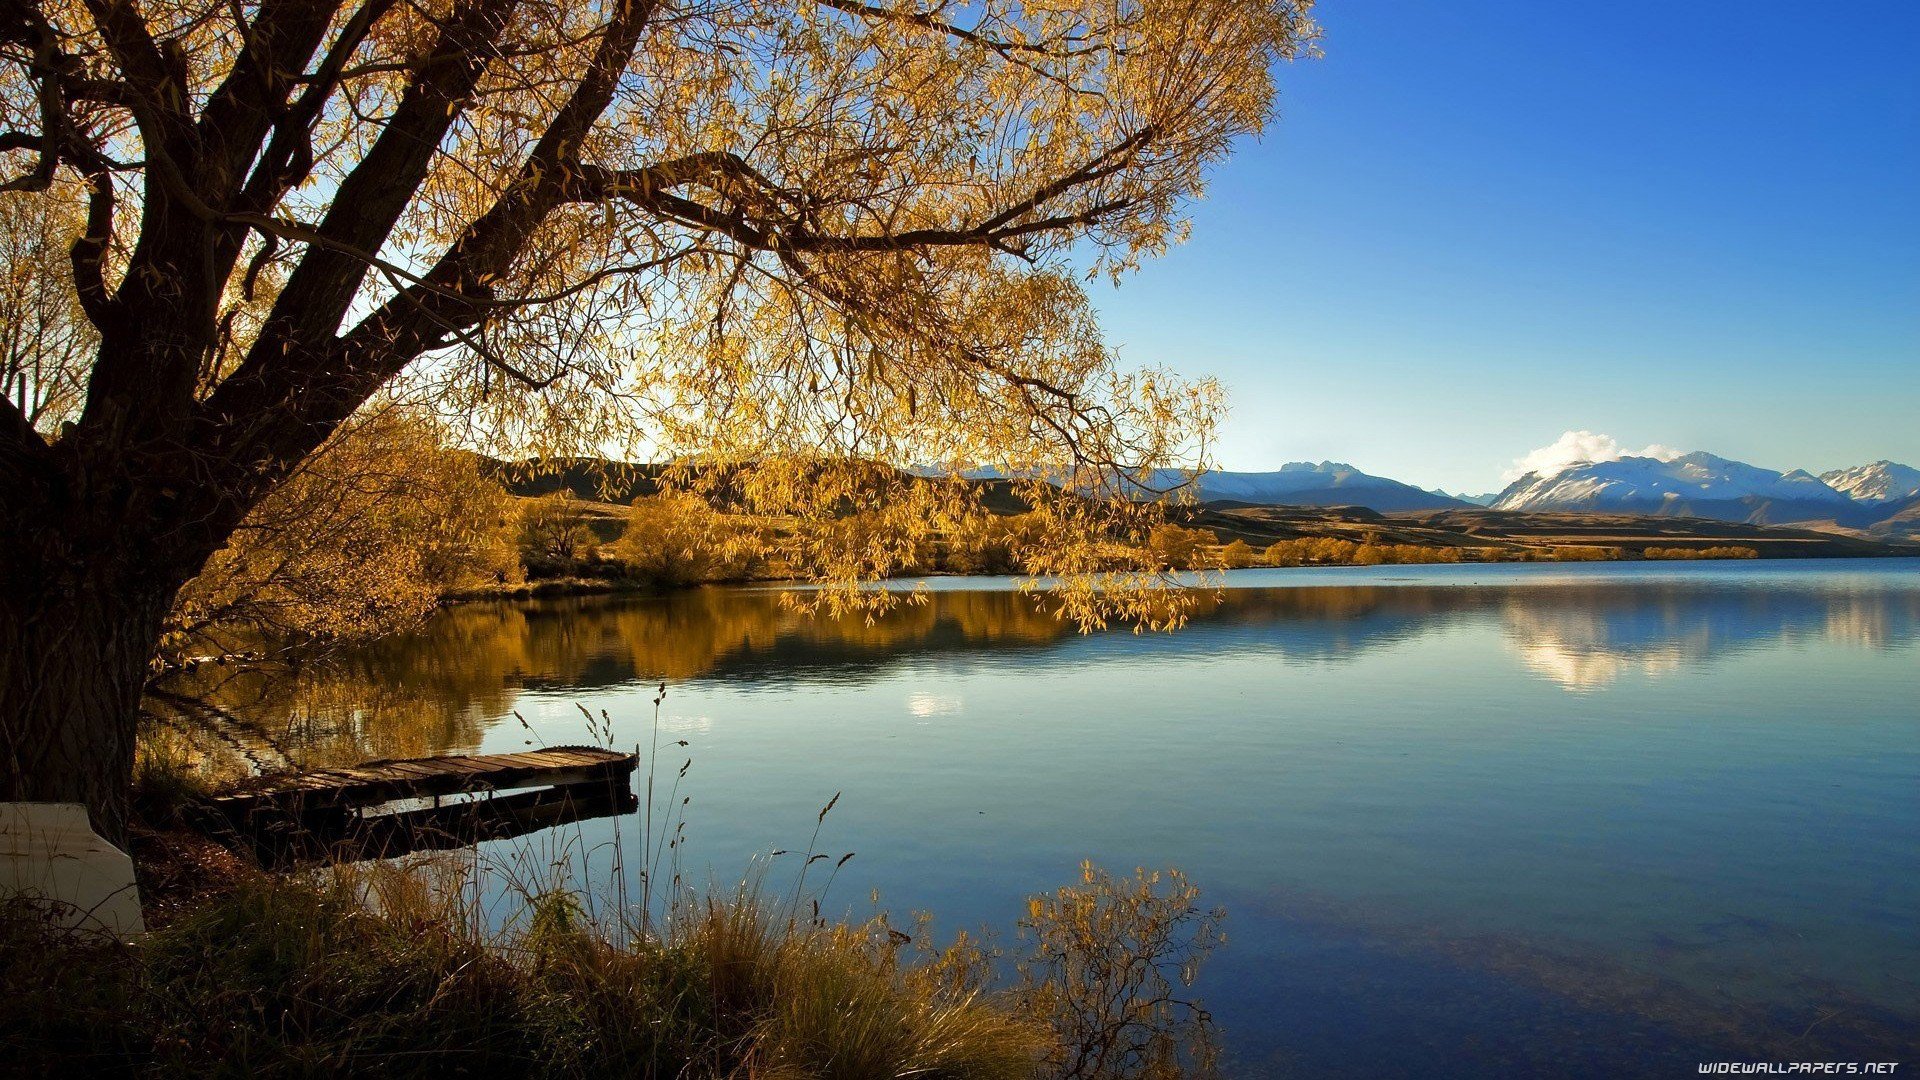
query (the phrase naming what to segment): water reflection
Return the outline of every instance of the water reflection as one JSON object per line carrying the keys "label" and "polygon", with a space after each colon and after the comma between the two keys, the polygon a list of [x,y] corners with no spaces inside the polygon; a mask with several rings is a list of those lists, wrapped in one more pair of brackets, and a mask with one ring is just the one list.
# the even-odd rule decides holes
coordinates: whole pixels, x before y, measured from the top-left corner
{"label": "water reflection", "polygon": [[[1821,640],[1871,651],[1907,647],[1920,627],[1920,590],[1911,574],[1835,580],[1810,574],[1767,581],[1682,576],[1592,575],[1592,579],[1542,580],[1511,573],[1482,582],[1444,576],[1320,585],[1227,588],[1176,634],[1138,636],[1119,631],[1084,640],[1039,597],[1020,594],[1005,580],[949,584],[874,620],[814,618],[795,613],[772,590],[700,589],[661,596],[595,597],[461,605],[438,615],[422,631],[294,673],[202,673],[180,688],[260,724],[268,735],[319,761],[471,750],[492,724],[510,723],[515,700],[524,689],[609,687],[631,682],[713,680],[778,691],[798,684],[859,683],[916,658],[958,654],[1017,666],[1066,646],[1141,659],[1251,653],[1289,663],[1339,663],[1416,638],[1471,626],[1492,626],[1525,669],[1573,691],[1598,690],[1629,674],[1655,678],[1738,652],[1778,644]],[[959,700],[922,695],[908,705],[918,718],[958,714]]]}
{"label": "water reflection", "polygon": [[[826,799],[845,789],[830,828],[837,849],[860,852],[841,879],[849,897],[880,891],[895,910],[934,909],[954,928],[1000,925],[1087,857],[1111,866],[1181,865],[1231,912],[1233,945],[1215,959],[1204,996],[1229,1030],[1237,1077],[1292,1066],[1302,1075],[1655,1075],[1771,1048],[1841,1060],[1878,1060],[1915,1029],[1920,856],[1914,835],[1920,738],[1911,704],[1920,687],[1920,561],[1725,567],[1461,567],[1244,573],[1182,633],[1083,637],[1009,582],[950,582],[874,623],[802,618],[767,591],[727,590],[457,607],[414,635],[273,681],[249,675],[197,688],[323,762],[585,739],[576,703],[612,714],[622,742],[649,736],[651,683],[673,681],[661,732],[687,740],[698,858],[727,876],[767,849],[804,844]],[[1573,1065],[1554,1056],[1571,1045],[1607,1049]],[[583,851],[609,840],[589,822]]]}
{"label": "water reflection", "polygon": [[1606,585],[1512,592],[1501,603],[1501,617],[1509,644],[1532,670],[1569,688],[1585,690],[1601,688],[1629,673],[1655,677],[1703,664],[1721,655],[1776,643],[1827,640],[1840,645],[1886,650],[1911,642],[1920,623],[1920,590],[1710,589],[1683,583],[1629,585]]}

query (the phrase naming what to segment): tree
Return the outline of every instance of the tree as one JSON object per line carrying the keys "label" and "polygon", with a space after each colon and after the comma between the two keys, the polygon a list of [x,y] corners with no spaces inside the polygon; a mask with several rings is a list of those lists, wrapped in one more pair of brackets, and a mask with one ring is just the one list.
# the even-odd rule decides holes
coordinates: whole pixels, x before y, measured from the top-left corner
{"label": "tree", "polygon": [[1204,549],[1216,543],[1218,537],[1209,529],[1184,527],[1171,523],[1164,523],[1154,527],[1148,535],[1146,548],[1158,566],[1173,570],[1193,570],[1200,564]]}
{"label": "tree", "polygon": [[954,572],[982,574],[1010,574],[1019,572],[1024,566],[1030,550],[1047,541],[1047,528],[1030,513],[1010,515],[989,515],[965,522],[948,537],[945,568]]}
{"label": "tree", "polygon": [[591,556],[598,538],[584,521],[578,501],[569,490],[563,489],[525,502],[520,512],[518,546],[521,557],[530,564],[558,564],[563,570]]}
{"label": "tree", "polygon": [[1250,546],[1243,540],[1237,538],[1223,546],[1220,552],[1220,561],[1222,566],[1229,569],[1252,567],[1255,562],[1255,556]]}
{"label": "tree", "polygon": [[[64,285],[96,344],[75,360],[86,393],[67,422],[37,424],[15,384],[0,419],[0,798],[85,801],[108,836],[121,833],[137,699],[175,597],[268,495],[383,387],[403,386],[468,419],[468,445],[548,454],[629,445],[736,461],[786,458],[998,464],[1019,476],[1050,468],[1117,476],[1195,453],[1217,406],[1209,386],[1115,367],[1075,281],[1082,271],[1116,275],[1181,238],[1183,209],[1235,138],[1259,130],[1272,110],[1271,64],[1311,46],[1308,0],[1082,0],[909,3],[886,0],[605,0],[238,0],[10,0],[0,15],[0,198],[64,205],[72,220]],[[1049,570],[1072,570],[1088,558],[1065,544]]]}
{"label": "tree", "polygon": [[475,456],[441,448],[434,423],[410,409],[387,407],[358,414],[247,516],[230,541],[177,596],[160,653],[162,671],[198,655],[229,657],[272,646],[370,638],[414,625],[452,591],[518,579],[520,568],[511,540],[515,517],[505,490],[482,474]]}
{"label": "tree", "polygon": [[686,585],[719,578],[735,577],[744,571],[762,545],[758,532],[747,519],[728,520],[699,495],[683,491],[668,491],[634,500],[625,530],[612,547],[612,554],[634,573],[659,585]]}
{"label": "tree", "polygon": [[76,415],[85,390],[84,370],[87,357],[98,345],[66,277],[67,244],[80,227],[82,218],[71,198],[36,199],[0,197],[0,309],[0,397],[13,405],[30,427],[49,428]]}

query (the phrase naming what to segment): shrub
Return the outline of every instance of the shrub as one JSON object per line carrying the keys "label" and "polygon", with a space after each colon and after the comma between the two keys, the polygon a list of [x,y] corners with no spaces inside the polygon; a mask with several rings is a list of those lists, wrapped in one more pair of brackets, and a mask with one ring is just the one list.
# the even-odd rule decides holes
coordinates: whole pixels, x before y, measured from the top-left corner
{"label": "shrub", "polygon": [[1213,1019],[1186,991],[1218,935],[1221,912],[1200,910],[1197,889],[1176,872],[1116,879],[1086,864],[1080,884],[1031,901],[1020,931],[1032,946],[1003,990],[992,990],[997,952],[962,935],[947,949],[930,948],[924,919],[916,936],[898,932],[883,913],[865,922],[831,922],[800,914],[801,900],[769,904],[752,885],[702,899],[684,893],[651,923],[604,926],[577,895],[560,889],[529,892],[508,928],[490,931],[468,860],[406,864],[357,864],[295,879],[251,873],[129,947],[51,932],[37,907],[0,901],[0,1059],[20,1075],[485,1077],[494,1078],[747,1076],[985,1080],[1168,1078],[1211,1074],[1214,1052]]}
{"label": "shrub", "polygon": [[1458,563],[1463,559],[1459,548],[1405,544],[1381,544],[1371,540],[1360,543],[1334,538],[1303,538],[1273,543],[1264,551],[1264,560],[1269,566],[1334,565],[1360,565]]}
{"label": "shrub", "polygon": [[1725,559],[1754,559],[1759,557],[1759,552],[1752,547],[1727,545],[1696,548],[1674,547],[1647,547],[1642,552],[1644,558],[1655,560],[1702,560]]}
{"label": "shrub", "polygon": [[1217,543],[1217,537],[1211,530],[1185,527],[1170,522],[1154,527],[1148,537],[1146,547],[1163,569],[1186,570],[1198,568],[1202,563],[1203,549]]}
{"label": "shrub", "polygon": [[1266,565],[1276,567],[1294,567],[1302,565],[1305,559],[1305,553],[1299,540],[1276,541],[1262,552],[1262,559]]}
{"label": "shrub", "polygon": [[1010,574],[1022,572],[1025,567],[1025,554],[1032,546],[1043,542],[1046,526],[1038,514],[1028,513],[1016,515],[965,518],[949,537],[940,565],[951,572],[978,574]]}
{"label": "shrub", "polygon": [[1554,561],[1565,562],[1584,562],[1617,560],[1624,556],[1622,549],[1591,546],[1567,545],[1551,548],[1551,556]]}
{"label": "shrub", "polygon": [[569,490],[563,490],[524,501],[520,515],[518,546],[522,560],[530,566],[537,564],[567,564],[587,560],[593,553],[598,539],[585,523],[581,506]]}
{"label": "shrub", "polygon": [[670,491],[633,500],[623,535],[611,546],[610,554],[634,576],[660,585],[677,586],[717,580],[733,580],[749,575],[759,538],[743,519],[731,522],[699,495],[688,492]]}
{"label": "shrub", "polygon": [[1223,567],[1231,569],[1252,567],[1256,561],[1251,547],[1242,540],[1236,539],[1221,548],[1220,561]]}

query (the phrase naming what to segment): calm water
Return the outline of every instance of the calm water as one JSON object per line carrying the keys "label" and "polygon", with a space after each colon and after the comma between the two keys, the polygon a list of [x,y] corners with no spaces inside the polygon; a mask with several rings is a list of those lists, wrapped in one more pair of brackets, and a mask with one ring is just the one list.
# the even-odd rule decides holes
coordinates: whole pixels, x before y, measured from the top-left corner
{"label": "calm water", "polygon": [[1802,563],[1392,568],[1234,572],[1223,603],[1174,636],[1075,635],[998,579],[935,581],[929,600],[869,625],[807,620],[784,611],[771,591],[707,589],[673,596],[466,606],[443,614],[421,634],[361,655],[285,697],[222,691],[315,760],[523,747],[516,709],[545,744],[589,741],[578,703],[612,716],[620,745],[649,739],[654,684],[669,682],[662,732],[689,743],[689,863],[728,879],[770,848],[803,848],[825,800],[841,791],[820,848],[858,853],[835,881],[828,906],[934,910],[945,927],[1013,924],[1025,895],[1071,882],[1083,857],[1113,868],[1180,866],[1228,913],[1228,943],[1209,964],[1200,990],[1226,1027],[1235,1076],[1689,1075],[1702,1060],[1915,1060],[1920,1032],[1920,560]]}

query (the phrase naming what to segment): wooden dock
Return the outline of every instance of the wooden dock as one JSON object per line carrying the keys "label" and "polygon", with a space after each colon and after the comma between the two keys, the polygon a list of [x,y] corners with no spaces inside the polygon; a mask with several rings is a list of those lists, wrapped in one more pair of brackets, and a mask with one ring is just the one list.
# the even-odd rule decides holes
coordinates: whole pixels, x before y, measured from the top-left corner
{"label": "wooden dock", "polygon": [[209,800],[216,831],[248,848],[269,865],[391,857],[418,850],[439,849],[519,835],[566,822],[631,811],[637,801],[631,787],[638,756],[599,748],[569,746],[510,754],[450,755],[414,759],[369,761],[355,766],[265,777],[252,787]]}

